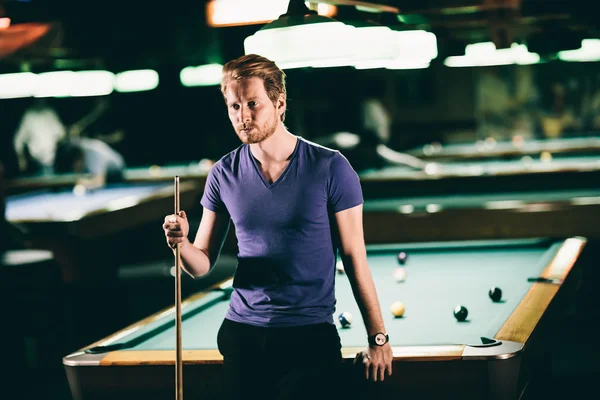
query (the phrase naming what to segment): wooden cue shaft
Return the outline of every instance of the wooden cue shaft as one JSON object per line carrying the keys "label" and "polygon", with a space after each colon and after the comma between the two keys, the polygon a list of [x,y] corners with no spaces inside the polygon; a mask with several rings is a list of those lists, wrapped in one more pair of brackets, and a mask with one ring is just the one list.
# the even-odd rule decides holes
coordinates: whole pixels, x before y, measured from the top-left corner
{"label": "wooden cue shaft", "polygon": [[[180,248],[180,243],[177,243],[175,250],[175,297],[176,319],[176,369],[175,373],[176,385],[176,400],[183,400],[182,351],[182,327],[181,304],[181,281]],[[174,194],[175,202],[174,206],[176,215],[179,215],[180,209],[180,201],[179,176],[175,176],[174,183],[175,192]]]}

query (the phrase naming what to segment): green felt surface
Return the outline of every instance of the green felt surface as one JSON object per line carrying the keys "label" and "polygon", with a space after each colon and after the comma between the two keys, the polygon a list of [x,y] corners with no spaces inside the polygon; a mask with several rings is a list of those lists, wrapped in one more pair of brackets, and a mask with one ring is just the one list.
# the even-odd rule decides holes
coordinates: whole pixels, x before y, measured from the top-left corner
{"label": "green felt surface", "polygon": [[[386,326],[393,345],[478,344],[481,336],[492,338],[515,309],[532,285],[526,278],[539,275],[558,249],[558,243],[535,240],[522,241],[462,242],[439,244],[412,244],[404,246],[393,245],[368,247],[368,259],[376,285]],[[182,308],[183,327],[182,344],[184,349],[217,349],[217,333],[228,306],[228,297],[221,291],[216,291]],[[343,346],[348,347],[361,347],[366,345],[366,332],[346,275],[336,273],[336,287],[337,309],[335,315]],[[133,332],[120,336],[108,344],[123,343],[128,350],[160,350],[175,349],[174,314],[171,312]],[[400,250],[404,250],[410,255],[406,264],[407,278],[402,284],[393,280],[393,270],[398,267],[396,256]],[[393,301],[402,301],[406,307],[405,317],[396,319],[388,309]],[[466,322],[457,322],[453,315],[453,309],[459,303],[470,311]],[[343,310],[353,314],[353,322],[350,328],[341,328],[336,318]],[[503,291],[503,301],[495,304],[488,296],[488,290],[493,286],[499,286]]]}

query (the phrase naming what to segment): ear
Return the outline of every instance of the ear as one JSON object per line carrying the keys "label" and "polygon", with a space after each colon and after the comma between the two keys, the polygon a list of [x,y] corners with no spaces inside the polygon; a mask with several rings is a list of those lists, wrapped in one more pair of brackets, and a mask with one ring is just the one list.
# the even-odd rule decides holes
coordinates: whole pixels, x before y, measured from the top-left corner
{"label": "ear", "polygon": [[280,95],[276,103],[276,105],[277,111],[279,115],[283,114],[283,113],[286,109],[286,100],[284,96],[282,95]]}

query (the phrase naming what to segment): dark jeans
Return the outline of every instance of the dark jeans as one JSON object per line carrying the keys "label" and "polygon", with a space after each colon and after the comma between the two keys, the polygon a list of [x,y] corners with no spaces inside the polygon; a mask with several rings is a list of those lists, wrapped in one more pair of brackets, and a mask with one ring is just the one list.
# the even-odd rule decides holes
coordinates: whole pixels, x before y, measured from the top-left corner
{"label": "dark jeans", "polygon": [[225,319],[220,328],[218,335],[218,348],[224,359],[224,376],[226,389],[230,399],[307,399],[311,400],[340,398],[341,392],[351,390],[342,376],[342,368],[341,345],[336,326],[328,323],[286,328],[265,328],[235,322]]}

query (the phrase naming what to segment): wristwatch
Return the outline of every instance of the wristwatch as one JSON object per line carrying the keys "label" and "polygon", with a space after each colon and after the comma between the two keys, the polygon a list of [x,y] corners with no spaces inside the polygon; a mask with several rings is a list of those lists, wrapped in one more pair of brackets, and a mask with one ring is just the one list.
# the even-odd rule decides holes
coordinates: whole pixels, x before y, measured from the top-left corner
{"label": "wristwatch", "polygon": [[375,334],[368,337],[368,342],[370,346],[382,346],[389,342],[389,337],[388,335],[381,332],[379,332]]}

